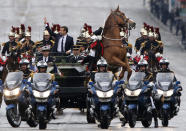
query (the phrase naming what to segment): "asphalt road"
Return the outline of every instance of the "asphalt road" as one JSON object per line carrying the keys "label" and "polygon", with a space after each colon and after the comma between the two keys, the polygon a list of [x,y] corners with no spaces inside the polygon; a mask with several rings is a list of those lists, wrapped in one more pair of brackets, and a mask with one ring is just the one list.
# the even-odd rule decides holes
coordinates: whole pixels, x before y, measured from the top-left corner
{"label": "asphalt road", "polygon": [[[183,87],[183,91],[181,107],[180,111],[177,116],[170,121],[169,127],[165,128],[161,127],[161,122],[159,121],[160,128],[156,129],[152,127],[154,126],[152,123],[150,130],[162,131],[181,131],[186,130],[185,124],[186,122],[186,103],[183,101],[186,101],[185,92],[184,88],[186,85],[185,63],[186,52],[181,47],[177,38],[170,33],[164,26],[151,16],[147,9],[143,5],[143,0],[0,0],[0,42],[4,42],[8,40],[7,35],[12,25],[17,26],[22,23],[32,26],[32,38],[34,41],[42,39],[42,34],[44,27],[43,21],[43,17],[47,17],[47,20],[51,23],[65,25],[69,27],[69,34],[73,36],[75,40],[79,33],[81,28],[85,22],[93,26],[93,30],[97,29],[99,26],[103,26],[106,19],[109,14],[111,9],[115,9],[119,4],[121,11],[125,12],[128,17],[134,20],[137,24],[137,28],[131,32],[131,34],[129,42],[134,43],[136,38],[139,37],[139,32],[143,22],[145,22],[151,25],[158,26],[161,28],[160,31],[162,35],[162,39],[165,45],[164,56],[170,60],[170,64],[171,68],[175,72],[177,79],[181,81]],[[48,130],[79,130],[83,131],[92,130],[100,130],[96,124],[87,124],[85,114],[81,113],[76,109],[66,109],[63,115],[59,116],[59,118],[51,121],[48,125]],[[24,121],[19,128],[12,128],[9,124],[6,118],[5,113],[5,104],[3,104],[0,110],[0,115],[1,119],[0,124],[0,130],[15,130],[36,130],[39,128],[29,128]],[[126,127],[121,127],[121,122],[120,124],[118,117],[112,121],[109,130],[124,130],[128,131],[132,130],[134,131],[149,130],[142,127],[141,123],[137,123],[136,128],[131,129],[127,124]]]}

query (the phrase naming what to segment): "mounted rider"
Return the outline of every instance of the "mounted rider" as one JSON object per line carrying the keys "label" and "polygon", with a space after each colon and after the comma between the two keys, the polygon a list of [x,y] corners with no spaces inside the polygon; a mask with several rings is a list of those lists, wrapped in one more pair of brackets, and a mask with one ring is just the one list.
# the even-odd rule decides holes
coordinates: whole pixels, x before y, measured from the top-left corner
{"label": "mounted rider", "polygon": [[23,54],[28,53],[30,55],[32,55],[35,51],[34,47],[34,43],[31,39],[31,26],[28,26],[28,29],[25,34],[24,40],[22,40],[21,53],[25,53]]}
{"label": "mounted rider", "polygon": [[135,49],[137,53],[140,49],[142,44],[143,43],[148,40],[148,30],[147,32],[148,28],[148,26],[145,22],[144,24],[144,27],[141,29],[140,34],[141,36],[140,37],[136,39],[135,45]]}
{"label": "mounted rider", "polygon": [[16,28],[12,27],[12,31],[9,33],[8,38],[9,36],[9,41],[5,43],[1,44],[4,46],[2,52],[2,56],[5,56],[6,52],[8,55],[13,52],[15,53],[19,53],[20,46],[18,42],[17,44],[15,41],[15,29]]}

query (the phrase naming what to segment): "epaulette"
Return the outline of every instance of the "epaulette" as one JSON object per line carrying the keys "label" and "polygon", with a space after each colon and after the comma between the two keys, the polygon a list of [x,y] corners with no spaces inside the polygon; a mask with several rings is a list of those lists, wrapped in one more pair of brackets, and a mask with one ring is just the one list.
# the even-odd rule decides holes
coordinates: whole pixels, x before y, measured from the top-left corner
{"label": "epaulette", "polygon": [[51,80],[53,80],[54,82],[55,78],[55,75],[50,73],[51,75]]}
{"label": "epaulette", "polygon": [[157,41],[159,45],[162,46],[163,46],[163,42],[161,41],[156,40],[156,43]]}
{"label": "epaulette", "polygon": [[128,43],[128,47],[132,48],[132,44]]}
{"label": "epaulette", "polygon": [[143,42],[141,45],[141,47],[145,47],[146,42]]}
{"label": "epaulette", "polygon": [[43,43],[41,42],[43,41],[37,41],[33,44],[36,45]]}
{"label": "epaulette", "polygon": [[5,46],[6,43],[3,43],[0,45]]}
{"label": "epaulette", "polygon": [[54,40],[50,40],[50,41],[52,44],[53,47],[55,43],[55,41]]}

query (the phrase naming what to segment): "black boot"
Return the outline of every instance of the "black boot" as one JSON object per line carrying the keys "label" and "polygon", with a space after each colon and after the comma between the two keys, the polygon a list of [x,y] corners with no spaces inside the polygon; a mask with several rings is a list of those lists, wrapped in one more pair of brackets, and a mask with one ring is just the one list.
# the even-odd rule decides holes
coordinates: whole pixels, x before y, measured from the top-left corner
{"label": "black boot", "polygon": [[154,127],[157,128],[158,128],[158,120],[157,116],[158,118],[157,111],[158,110],[154,109],[152,110],[152,114],[154,118],[154,125],[155,123]]}

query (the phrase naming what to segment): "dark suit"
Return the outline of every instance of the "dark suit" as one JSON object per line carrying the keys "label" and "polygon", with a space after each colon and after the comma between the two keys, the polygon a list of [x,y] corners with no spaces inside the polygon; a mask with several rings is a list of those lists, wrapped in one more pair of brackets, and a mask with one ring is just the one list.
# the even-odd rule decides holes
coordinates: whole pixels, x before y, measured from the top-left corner
{"label": "dark suit", "polygon": [[[59,34],[55,34],[49,27],[48,25],[46,28],[52,37],[53,36],[55,39],[55,44],[52,50],[53,52],[58,53],[62,53],[64,52],[59,52],[57,51],[58,45],[58,43],[60,39],[62,36]],[[72,49],[73,45],[74,45],[73,38],[71,36],[67,35],[65,45],[65,52],[71,49]]]}

